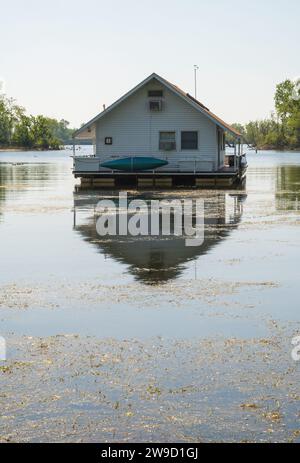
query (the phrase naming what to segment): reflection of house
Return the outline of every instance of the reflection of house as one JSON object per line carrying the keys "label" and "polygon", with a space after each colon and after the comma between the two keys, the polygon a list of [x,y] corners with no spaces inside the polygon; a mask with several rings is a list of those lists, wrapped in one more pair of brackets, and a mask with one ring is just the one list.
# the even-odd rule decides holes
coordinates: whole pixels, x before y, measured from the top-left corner
{"label": "reflection of house", "polygon": [[294,166],[282,165],[277,168],[276,179],[276,209],[284,211],[293,210],[300,210],[300,166],[292,165]]}
{"label": "reflection of house", "polygon": [[[104,253],[121,262],[130,266],[130,272],[139,280],[145,283],[154,284],[178,277],[184,269],[184,264],[206,253],[229,235],[231,230],[237,227],[242,216],[243,202],[247,195],[228,195],[220,193],[205,198],[205,239],[204,244],[198,247],[186,247],[184,237],[166,236],[137,237],[127,236],[110,236],[100,237],[96,230],[96,218],[93,213],[95,206],[101,198],[96,196],[79,194],[75,196],[74,205],[74,229],[87,241],[98,247],[100,253]],[[162,199],[153,197],[150,199]]]}

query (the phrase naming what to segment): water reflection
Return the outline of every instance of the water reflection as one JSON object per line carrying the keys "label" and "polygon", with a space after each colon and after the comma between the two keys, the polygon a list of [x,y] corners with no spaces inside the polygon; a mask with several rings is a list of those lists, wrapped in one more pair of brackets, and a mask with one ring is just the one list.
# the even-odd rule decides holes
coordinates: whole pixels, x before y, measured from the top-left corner
{"label": "water reflection", "polygon": [[51,205],[52,209],[57,204],[58,192],[62,193],[66,199],[68,194],[71,200],[73,184],[73,180],[70,174],[66,169],[66,163],[24,162],[15,160],[14,162],[0,162],[0,221],[3,221],[4,213],[10,211],[27,212],[29,207],[34,205],[34,211],[37,212],[47,210],[47,206]]}
{"label": "water reflection", "polygon": [[9,188],[10,190],[27,189],[33,190],[42,186],[52,177],[57,179],[59,171],[59,164],[41,163],[28,163],[16,162],[14,163],[0,163],[0,185],[1,189]]}
{"label": "water reflection", "polygon": [[[95,209],[98,202],[104,196],[91,192],[89,193],[74,193],[74,230],[80,234],[86,241],[96,247],[99,252],[129,266],[129,272],[138,280],[147,284],[155,284],[179,277],[185,268],[186,263],[207,253],[215,246],[227,237],[239,225],[243,212],[243,203],[247,197],[245,193],[228,194],[224,192],[212,192],[199,196],[205,200],[205,239],[203,245],[196,247],[187,247],[184,237],[168,236],[135,237],[129,236],[109,236],[101,237],[97,234]],[[168,200],[179,199],[182,193],[196,200],[198,193],[192,192],[179,193],[173,192],[163,198]],[[148,202],[153,199],[161,200],[162,196],[134,195],[134,199],[142,199]],[[109,197],[117,203],[117,198]]]}
{"label": "water reflection", "polygon": [[290,165],[283,165],[277,167],[276,174],[276,209],[284,211],[300,211],[299,199],[300,201],[300,166]]}

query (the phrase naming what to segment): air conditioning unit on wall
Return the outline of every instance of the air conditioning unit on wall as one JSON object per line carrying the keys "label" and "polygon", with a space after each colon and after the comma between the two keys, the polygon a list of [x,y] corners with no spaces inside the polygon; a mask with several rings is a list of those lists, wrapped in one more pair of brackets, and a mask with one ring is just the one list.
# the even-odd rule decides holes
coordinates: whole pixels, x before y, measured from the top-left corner
{"label": "air conditioning unit on wall", "polygon": [[162,111],[162,101],[160,100],[150,100],[149,103],[149,110],[152,112],[157,112]]}
{"label": "air conditioning unit on wall", "polygon": [[160,142],[159,149],[163,151],[171,151],[176,150],[176,142]]}

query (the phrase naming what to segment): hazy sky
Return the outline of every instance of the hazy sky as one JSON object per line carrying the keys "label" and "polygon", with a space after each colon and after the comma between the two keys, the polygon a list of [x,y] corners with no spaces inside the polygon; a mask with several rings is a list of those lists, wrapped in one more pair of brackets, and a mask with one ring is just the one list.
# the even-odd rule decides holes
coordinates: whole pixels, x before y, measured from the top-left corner
{"label": "hazy sky", "polygon": [[154,71],[193,94],[193,64],[199,64],[198,83],[198,98],[212,110],[229,122],[245,122],[251,119],[267,117],[273,108],[273,96],[276,84],[285,79],[300,76],[300,0],[153,0],[149,1],[137,0],[90,0],[85,2],[77,0],[0,0],[0,76],[6,80],[6,93],[15,98],[33,114],[41,113],[49,116],[68,119],[73,126],[78,126],[100,112],[104,103],[108,105]]}

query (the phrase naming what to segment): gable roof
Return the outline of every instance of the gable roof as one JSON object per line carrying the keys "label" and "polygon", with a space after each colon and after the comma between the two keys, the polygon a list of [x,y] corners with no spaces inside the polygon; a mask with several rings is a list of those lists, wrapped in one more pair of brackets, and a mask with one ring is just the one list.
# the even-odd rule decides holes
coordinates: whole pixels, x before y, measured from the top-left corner
{"label": "gable roof", "polygon": [[178,87],[155,73],[153,73],[140,83],[100,113],[95,117],[85,124],[73,134],[73,138],[77,137],[84,132],[90,132],[93,125],[95,123],[107,114],[116,108],[121,103],[140,89],[153,79],[155,79],[171,91],[176,94],[201,113],[205,115],[223,129],[238,137],[243,137],[237,130],[210,111],[208,108],[199,101]]}

